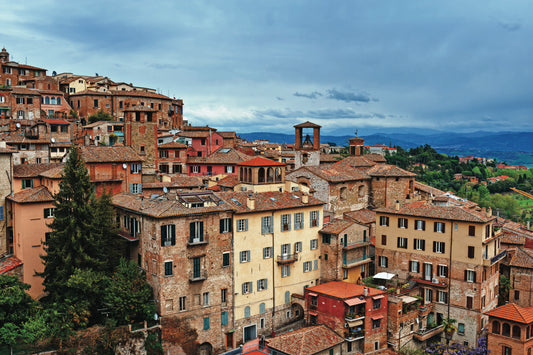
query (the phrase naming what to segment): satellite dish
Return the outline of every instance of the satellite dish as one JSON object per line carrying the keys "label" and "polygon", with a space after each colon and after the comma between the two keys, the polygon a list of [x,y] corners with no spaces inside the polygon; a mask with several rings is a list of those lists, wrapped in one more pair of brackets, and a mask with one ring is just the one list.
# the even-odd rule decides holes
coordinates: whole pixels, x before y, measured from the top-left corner
{"label": "satellite dish", "polygon": [[122,167],[123,165],[123,169],[126,169],[127,168],[127,164],[125,163],[123,163]]}
{"label": "satellite dish", "polygon": [[17,122],[16,125],[17,128],[20,128],[21,126],[21,124]]}
{"label": "satellite dish", "polygon": [[167,187],[163,187],[163,192],[166,194],[168,191]]}
{"label": "satellite dish", "polygon": [[51,142],[54,143],[55,143],[56,139],[55,141],[55,138],[51,138]]}

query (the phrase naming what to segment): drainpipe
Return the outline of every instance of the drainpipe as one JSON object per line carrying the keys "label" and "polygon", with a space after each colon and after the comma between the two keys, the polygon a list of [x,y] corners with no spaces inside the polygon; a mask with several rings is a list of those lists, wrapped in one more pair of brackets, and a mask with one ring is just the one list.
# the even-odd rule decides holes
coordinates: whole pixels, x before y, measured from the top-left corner
{"label": "drainpipe", "polygon": [[[451,223],[450,244],[450,254],[449,258],[448,279],[448,287],[447,308],[447,315],[448,321],[450,318],[450,313],[451,293],[451,274],[452,260],[453,240],[454,222],[453,219]],[[447,344],[449,344],[450,339],[447,339]]]}
{"label": "drainpipe", "polygon": [[[232,300],[232,317],[233,341],[231,345],[232,349],[234,347],[235,341],[235,270],[234,263],[235,265],[234,261],[231,265],[232,271],[231,269],[232,275],[233,275],[231,284]],[[234,229],[232,225],[231,242],[231,253],[235,258],[234,240],[235,232],[235,228]],[[224,339],[224,342],[226,342],[226,339]],[[236,227],[237,225],[234,226]]]}
{"label": "drainpipe", "polygon": [[[271,239],[272,241],[272,303],[273,301],[272,307],[271,334],[274,335],[275,333],[275,317],[276,297],[276,282],[275,276],[276,266],[276,261],[274,260],[276,257],[275,248],[275,244],[274,225],[272,225],[272,230],[273,230]],[[272,220],[272,224],[274,224],[274,211],[271,212]]]}

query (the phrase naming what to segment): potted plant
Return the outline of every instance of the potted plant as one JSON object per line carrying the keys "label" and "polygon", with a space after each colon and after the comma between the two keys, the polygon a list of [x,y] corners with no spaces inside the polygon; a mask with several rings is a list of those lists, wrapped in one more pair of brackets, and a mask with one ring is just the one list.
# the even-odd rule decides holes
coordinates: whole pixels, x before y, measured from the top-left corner
{"label": "potted plant", "polygon": [[451,338],[457,329],[455,325],[455,324],[457,321],[456,319],[448,318],[447,318],[443,320],[444,330],[447,336]]}

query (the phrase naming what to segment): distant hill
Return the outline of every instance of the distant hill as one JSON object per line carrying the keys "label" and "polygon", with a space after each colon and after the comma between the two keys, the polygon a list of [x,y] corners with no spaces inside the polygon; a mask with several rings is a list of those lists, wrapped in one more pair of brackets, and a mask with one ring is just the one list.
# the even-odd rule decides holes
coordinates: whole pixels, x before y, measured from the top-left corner
{"label": "distant hill", "polygon": [[[365,139],[365,144],[371,145],[375,144],[396,145],[406,149],[428,144],[441,153],[460,156],[469,155],[476,155],[489,158],[495,158],[499,161],[505,161],[509,164],[515,164],[533,166],[533,132],[475,132],[471,133],[442,133],[425,135],[400,133],[396,134],[383,134],[379,133],[361,137]],[[283,144],[294,144],[294,135],[264,132],[239,133],[238,135],[249,141],[260,139],[266,139],[272,142]],[[348,144],[348,139],[354,137],[353,135],[341,136],[335,136],[321,135],[321,143],[331,142],[340,146]]]}

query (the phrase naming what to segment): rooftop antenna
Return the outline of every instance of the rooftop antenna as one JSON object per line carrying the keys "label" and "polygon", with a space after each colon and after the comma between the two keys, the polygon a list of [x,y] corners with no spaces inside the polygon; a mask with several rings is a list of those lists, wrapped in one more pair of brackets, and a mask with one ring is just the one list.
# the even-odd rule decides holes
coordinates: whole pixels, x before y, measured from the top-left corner
{"label": "rooftop antenna", "polygon": [[163,187],[163,192],[166,194],[168,191],[167,187]]}
{"label": "rooftop antenna", "polygon": [[356,128],[355,133],[356,138],[358,138],[358,128],[357,130]]}

